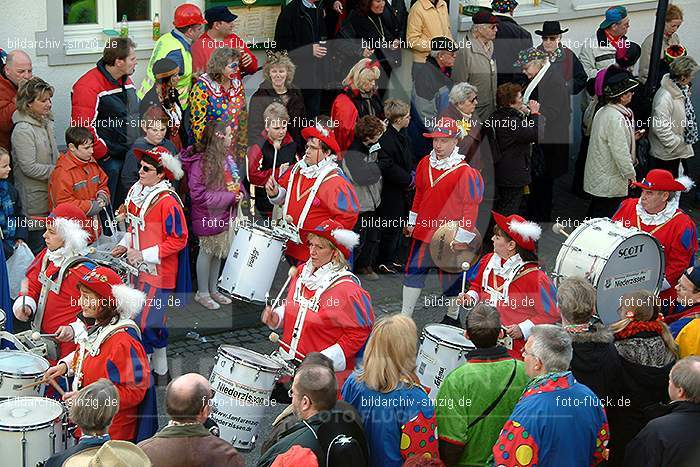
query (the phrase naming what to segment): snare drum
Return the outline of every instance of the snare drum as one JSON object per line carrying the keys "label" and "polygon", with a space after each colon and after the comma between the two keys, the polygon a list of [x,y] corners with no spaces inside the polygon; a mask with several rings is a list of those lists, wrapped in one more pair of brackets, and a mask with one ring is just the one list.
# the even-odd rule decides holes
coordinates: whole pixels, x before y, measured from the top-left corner
{"label": "snare drum", "polygon": [[212,411],[211,416],[219,425],[220,437],[238,449],[249,450],[254,447],[260,422],[269,404],[270,397],[276,381],[280,375],[283,365],[261,354],[244,348],[223,344],[218,351],[215,364],[210,377],[210,382],[215,394],[212,400]]}
{"label": "snare drum", "polygon": [[606,325],[619,320],[618,310],[621,296],[634,290],[644,289],[656,294],[660,289],[663,279],[665,264],[663,249],[657,239],[645,232],[635,229],[625,228],[622,224],[606,218],[598,218],[585,221],[572,232],[563,244],[558,254],[553,275],[557,284],[567,277],[578,276],[587,279],[597,289],[596,309],[601,319]]}
{"label": "snare drum", "polygon": [[43,462],[51,456],[66,449],[67,435],[65,428],[66,410],[62,404],[52,399],[32,397],[21,397],[0,402],[0,450],[3,458],[2,465],[16,467],[32,467]]}
{"label": "snare drum", "polygon": [[0,399],[5,398],[28,396],[43,396],[44,389],[44,385],[40,385],[36,387],[20,390],[20,388],[40,380],[49,367],[48,361],[44,358],[29,352],[13,350],[0,350]]}
{"label": "snare drum", "polygon": [[238,230],[232,244],[221,276],[218,283],[218,288],[223,292],[240,300],[258,303],[264,303],[271,287],[285,247],[285,238],[264,227],[256,225],[241,225]]}
{"label": "snare drum", "polygon": [[417,359],[417,374],[422,385],[429,389],[429,396],[434,400],[442,382],[449,373],[466,361],[466,354],[475,348],[472,342],[465,338],[463,329],[452,326],[440,324],[433,324],[425,327],[422,333],[420,347]]}

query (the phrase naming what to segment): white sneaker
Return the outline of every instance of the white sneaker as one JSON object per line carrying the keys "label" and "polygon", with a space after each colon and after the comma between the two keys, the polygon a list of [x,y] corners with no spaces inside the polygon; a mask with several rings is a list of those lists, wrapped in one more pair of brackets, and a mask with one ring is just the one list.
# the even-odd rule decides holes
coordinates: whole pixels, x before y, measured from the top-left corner
{"label": "white sneaker", "polygon": [[213,300],[210,294],[200,294],[200,292],[197,292],[194,297],[195,301],[204,307],[210,310],[216,310],[220,308],[220,304]]}

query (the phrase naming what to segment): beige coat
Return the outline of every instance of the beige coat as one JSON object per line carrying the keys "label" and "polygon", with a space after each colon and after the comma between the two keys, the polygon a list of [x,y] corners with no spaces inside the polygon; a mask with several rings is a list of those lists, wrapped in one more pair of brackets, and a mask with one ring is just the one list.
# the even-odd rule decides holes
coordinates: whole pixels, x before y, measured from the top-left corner
{"label": "beige coat", "polygon": [[455,83],[467,82],[477,87],[477,94],[478,100],[476,108],[476,113],[480,121],[486,121],[496,108],[497,70],[496,63],[493,58],[493,42],[489,43],[484,47],[480,41],[475,38],[472,32],[468,30],[466,38],[469,43],[460,49],[456,58],[452,77]]}
{"label": "beige coat", "polygon": [[662,160],[686,159],[694,155],[693,146],[684,142],[685,102],[681,90],[670,78],[667,73],[662,79],[660,87],[653,98],[651,121],[649,138],[651,149],[651,155]]}
{"label": "beige coat", "polygon": [[16,187],[27,216],[45,216],[49,213],[48,196],[48,182],[58,157],[58,151],[54,134],[54,122],[51,118],[41,122],[26,113],[15,111],[12,118],[15,125],[11,136],[12,156],[12,164]]}
{"label": "beige coat", "polygon": [[444,37],[453,38],[451,31],[447,5],[444,0],[438,0],[437,6],[433,5],[430,0],[417,0],[411,7],[408,15],[406,36],[407,46],[413,51],[413,61],[424,64],[431,49],[430,44],[432,38],[439,37]]}
{"label": "beige coat", "polygon": [[628,126],[625,119],[616,106],[609,104],[600,109],[594,116],[584,175],[584,189],[587,193],[600,197],[622,197],[628,195],[628,181],[635,178],[635,171],[633,163],[633,156],[635,149],[635,143],[633,129]]}
{"label": "beige coat", "polygon": [[[650,65],[651,53],[653,38],[653,32],[644,41],[641,46],[641,53],[639,65],[639,80],[643,83],[645,83],[647,79]],[[677,45],[681,43],[679,37],[675,32],[669,37],[663,36],[661,52],[661,58],[663,59],[665,50],[671,45]]]}

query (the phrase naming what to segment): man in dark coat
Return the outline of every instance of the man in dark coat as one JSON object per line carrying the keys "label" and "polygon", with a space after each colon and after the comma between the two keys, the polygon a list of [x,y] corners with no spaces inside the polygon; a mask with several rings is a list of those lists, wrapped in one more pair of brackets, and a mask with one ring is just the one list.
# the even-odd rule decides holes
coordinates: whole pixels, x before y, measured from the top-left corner
{"label": "man in dark coat", "polygon": [[[293,412],[299,420],[282,434],[279,440],[263,453],[257,464],[258,467],[269,467],[279,455],[286,452],[295,445],[311,449],[317,457],[318,465],[339,465],[337,458],[337,450],[343,450],[342,446],[338,446],[332,441],[339,436],[343,441],[348,440],[345,445],[350,449],[345,453],[343,465],[363,467],[368,463],[368,448],[362,427],[355,421],[354,414],[344,412],[342,408],[336,408],[337,394],[337,384],[334,372],[325,365],[311,364],[302,366],[297,369],[291,390]],[[331,461],[327,464],[326,459],[329,454]]]}
{"label": "man in dark coat", "polygon": [[645,465],[659,467],[689,467],[697,465],[700,458],[700,404],[700,356],[691,356],[678,361],[671,370],[668,392],[672,401],[668,407],[670,413],[650,421],[645,427],[627,446],[624,465],[628,467]]}
{"label": "man in dark coat", "polygon": [[413,77],[413,84],[411,108],[411,119],[408,129],[408,134],[413,144],[415,154],[423,155],[429,153],[432,148],[432,143],[421,135],[430,131],[435,124],[441,111],[447,107],[449,92],[454,84],[452,73],[457,51],[457,45],[452,39],[445,37],[436,37],[431,40],[431,52],[424,63],[414,62],[412,71]]}
{"label": "man in dark coat", "polygon": [[567,32],[568,28],[563,30],[560,25],[559,21],[545,21],[541,30],[536,30],[535,34],[541,36],[542,42],[537,48],[547,54],[553,67],[559,71],[564,79],[571,94],[576,95],[586,88],[588,78],[582,64],[573,51],[561,43],[562,34]]}
{"label": "man in dark coat", "polygon": [[527,80],[523,73],[513,67],[513,63],[515,62],[520,51],[532,47],[533,43],[531,34],[516,22],[513,18],[514,11],[518,5],[517,0],[492,0],[492,6],[493,12],[500,20],[494,41],[494,48],[493,57],[496,62],[498,71],[497,78],[497,84],[500,85],[507,82],[513,82],[519,84],[524,84]]}
{"label": "man in dark coat", "polygon": [[309,118],[314,118],[320,114],[322,88],[327,80],[328,69],[327,64],[330,58],[325,42],[328,36],[324,19],[324,12],[316,0],[293,0],[282,9],[277,20],[274,39],[277,50],[287,50],[290,58],[297,66],[294,80],[294,84],[301,89],[304,97],[306,111]]}

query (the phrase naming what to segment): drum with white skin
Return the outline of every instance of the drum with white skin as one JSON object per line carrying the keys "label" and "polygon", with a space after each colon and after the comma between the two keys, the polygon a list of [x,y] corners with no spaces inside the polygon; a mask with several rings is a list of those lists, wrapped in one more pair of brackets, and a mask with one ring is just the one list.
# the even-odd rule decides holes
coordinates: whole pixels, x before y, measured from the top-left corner
{"label": "drum with white skin", "polygon": [[277,380],[283,370],[282,364],[266,356],[244,348],[223,344],[219,349],[210,378],[210,383],[214,391],[211,416],[219,425],[220,437],[238,449],[249,450],[253,448],[256,440],[260,422],[269,406],[270,396]]}
{"label": "drum with white skin", "polygon": [[42,379],[44,374],[49,367],[49,362],[44,358],[29,352],[14,350],[0,350],[0,399],[25,396],[43,396],[45,385],[39,385],[28,388],[22,388]]}
{"label": "drum with white skin", "polygon": [[62,404],[52,399],[33,397],[20,397],[0,402],[0,453],[2,453],[2,465],[16,467],[33,467],[55,454],[66,450],[68,434],[66,430],[66,409]]}
{"label": "drum with white skin", "polygon": [[625,228],[622,224],[606,218],[598,218],[585,221],[571,233],[563,244],[558,254],[553,275],[557,285],[565,278],[575,276],[586,278],[597,289],[597,313],[606,325],[619,320],[618,310],[620,306],[620,299],[624,294],[637,290],[644,289],[656,294],[660,290],[663,280],[665,262],[662,245],[651,235],[636,229]]}
{"label": "drum with white skin", "polygon": [[466,354],[476,347],[464,335],[464,330],[457,327],[441,324],[433,324],[425,327],[421,336],[421,342],[417,358],[417,375],[422,385],[430,389],[429,396],[434,400],[442,382],[450,372],[466,362]]}
{"label": "drum with white skin", "polygon": [[218,287],[220,291],[240,300],[257,303],[264,303],[269,292],[285,248],[286,238],[264,227],[256,225],[248,225],[239,227],[231,246],[222,274],[218,282]]}

